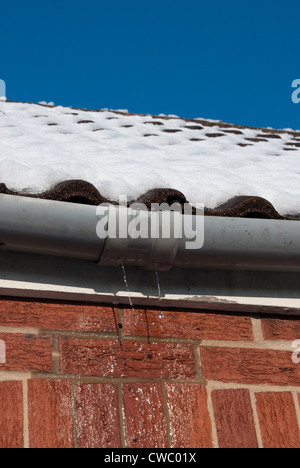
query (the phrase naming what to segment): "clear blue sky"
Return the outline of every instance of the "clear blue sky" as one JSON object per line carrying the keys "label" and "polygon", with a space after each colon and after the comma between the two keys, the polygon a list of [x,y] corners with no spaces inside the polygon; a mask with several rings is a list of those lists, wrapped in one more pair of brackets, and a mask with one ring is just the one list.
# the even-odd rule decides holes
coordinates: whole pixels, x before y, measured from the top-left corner
{"label": "clear blue sky", "polygon": [[299,0],[177,0],[87,0],[83,1],[69,0],[9,0],[1,3],[0,15],[0,77],[6,81],[8,99],[24,101],[53,101],[58,105],[93,108],[128,109],[132,112],[176,114],[187,118],[204,117],[249,125],[300,128],[300,105],[291,103],[292,81],[300,78],[300,4]]}

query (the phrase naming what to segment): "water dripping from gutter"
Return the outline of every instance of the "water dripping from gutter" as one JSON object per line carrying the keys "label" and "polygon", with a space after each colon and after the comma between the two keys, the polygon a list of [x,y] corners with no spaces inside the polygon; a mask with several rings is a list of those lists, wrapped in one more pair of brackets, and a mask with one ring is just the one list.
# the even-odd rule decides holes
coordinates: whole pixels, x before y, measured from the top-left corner
{"label": "water dripping from gutter", "polygon": [[147,311],[146,307],[144,311],[145,317],[145,318],[147,329],[147,341],[149,345],[150,343],[150,332],[149,323]]}
{"label": "water dripping from gutter", "polygon": [[[129,303],[134,313],[135,310],[132,299],[130,290],[129,285],[126,269],[124,265],[122,265],[122,270],[124,283],[126,287],[127,293],[128,293]],[[145,309],[144,311],[146,324],[147,330],[147,341],[149,345],[150,343],[150,333],[148,317],[147,310]]]}
{"label": "water dripping from gutter", "polygon": [[129,303],[133,311],[134,311],[133,301],[132,300],[130,291],[129,286],[127,275],[126,269],[124,265],[122,265],[123,278],[125,286],[126,286],[127,294],[128,292]]}
{"label": "water dripping from gutter", "polygon": [[[120,348],[123,348],[123,345],[122,340],[120,334],[119,328],[117,320],[117,316],[116,314],[115,307],[113,307],[113,313],[114,317],[115,325],[116,330],[118,339],[120,346]],[[122,357],[124,365],[124,368],[128,368],[125,355],[122,356]]]}
{"label": "water dripping from gutter", "polygon": [[115,307],[113,307],[113,313],[115,326],[118,339],[121,349],[123,345],[122,342],[120,334],[119,326],[117,320],[117,318],[116,314]]}
{"label": "water dripping from gutter", "polygon": [[159,300],[160,302],[162,299],[161,286],[160,282],[159,275],[157,267],[155,269],[156,281],[158,294]]}

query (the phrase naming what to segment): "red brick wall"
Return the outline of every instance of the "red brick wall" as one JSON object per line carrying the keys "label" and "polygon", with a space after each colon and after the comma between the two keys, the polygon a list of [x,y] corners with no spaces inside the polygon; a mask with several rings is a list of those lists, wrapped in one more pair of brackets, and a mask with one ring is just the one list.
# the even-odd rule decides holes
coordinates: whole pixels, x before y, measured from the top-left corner
{"label": "red brick wall", "polygon": [[201,311],[133,310],[94,305],[8,299],[2,298],[0,302],[0,338],[6,345],[6,363],[0,365],[0,447],[69,447],[144,448],[253,447],[300,447],[300,364],[292,363],[292,342],[300,338],[300,320]]}

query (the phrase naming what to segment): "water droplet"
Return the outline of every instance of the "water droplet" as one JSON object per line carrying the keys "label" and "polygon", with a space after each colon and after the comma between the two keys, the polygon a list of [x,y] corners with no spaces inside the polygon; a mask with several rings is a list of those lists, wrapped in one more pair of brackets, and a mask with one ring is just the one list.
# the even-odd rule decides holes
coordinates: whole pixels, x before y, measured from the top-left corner
{"label": "water droplet", "polygon": [[159,275],[157,267],[156,267],[155,271],[156,279],[157,288],[158,292],[158,296],[160,301],[162,300],[161,287],[160,282]]}
{"label": "water droplet", "polygon": [[126,269],[124,265],[122,265],[122,269],[123,275],[124,283],[126,287],[126,289],[128,293],[129,299],[129,303],[133,310],[134,310],[134,308],[132,300],[130,293],[129,285],[127,277]]}

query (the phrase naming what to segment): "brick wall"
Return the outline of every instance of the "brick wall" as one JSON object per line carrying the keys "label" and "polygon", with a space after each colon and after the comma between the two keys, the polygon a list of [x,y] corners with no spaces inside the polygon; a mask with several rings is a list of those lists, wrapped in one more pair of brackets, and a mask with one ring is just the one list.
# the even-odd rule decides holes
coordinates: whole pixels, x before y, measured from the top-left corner
{"label": "brick wall", "polygon": [[221,447],[300,447],[300,365],[292,362],[292,342],[300,338],[300,320],[200,311],[141,310],[115,309],[108,306],[8,299],[2,298],[0,302],[0,339],[6,350],[6,363],[0,364],[0,447],[104,447],[108,448],[171,447],[178,448]]}

